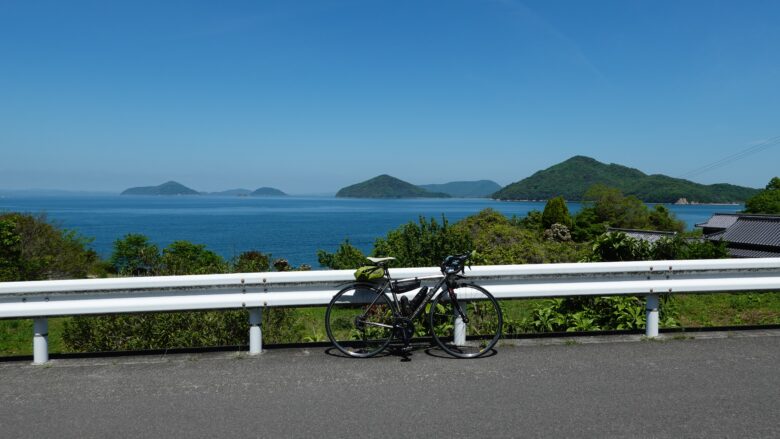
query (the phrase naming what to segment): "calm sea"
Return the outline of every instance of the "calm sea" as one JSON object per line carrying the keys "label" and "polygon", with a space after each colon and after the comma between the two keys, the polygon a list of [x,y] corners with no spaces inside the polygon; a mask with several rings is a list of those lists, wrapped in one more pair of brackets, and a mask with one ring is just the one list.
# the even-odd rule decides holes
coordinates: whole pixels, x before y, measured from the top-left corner
{"label": "calm sea", "polygon": [[[43,213],[63,227],[75,230],[83,236],[94,238],[91,247],[104,257],[109,255],[114,241],[129,233],[142,233],[162,248],[176,240],[186,240],[201,244],[227,258],[232,258],[247,250],[257,250],[288,259],[292,265],[308,264],[318,268],[316,253],[318,249],[334,251],[345,238],[365,252],[370,251],[374,240],[402,224],[417,220],[420,216],[440,218],[443,214],[449,221],[453,222],[486,208],[493,208],[508,216],[524,216],[531,210],[543,210],[543,202],[504,202],[482,199],[415,199],[393,200],[344,199],[317,197],[256,198],[252,197],[189,197],[93,196],[21,197],[0,197],[0,212],[11,211],[30,213]],[[691,228],[697,223],[704,221],[714,212],[737,212],[743,206],[669,205],[670,209]],[[568,203],[573,214],[581,208],[580,203]]]}

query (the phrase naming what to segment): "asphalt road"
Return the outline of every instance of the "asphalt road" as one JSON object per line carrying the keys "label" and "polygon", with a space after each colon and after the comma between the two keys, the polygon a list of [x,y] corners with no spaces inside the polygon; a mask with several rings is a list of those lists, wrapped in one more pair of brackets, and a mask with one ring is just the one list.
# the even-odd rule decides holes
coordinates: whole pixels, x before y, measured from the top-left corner
{"label": "asphalt road", "polygon": [[658,341],[556,344],[499,347],[495,355],[477,360],[455,360],[417,349],[407,362],[396,355],[364,360],[341,359],[322,348],[270,350],[255,358],[226,353],[57,360],[42,368],[25,362],[0,362],[0,438],[51,437],[437,437],[707,437],[780,437],[780,334],[771,332],[750,336]]}

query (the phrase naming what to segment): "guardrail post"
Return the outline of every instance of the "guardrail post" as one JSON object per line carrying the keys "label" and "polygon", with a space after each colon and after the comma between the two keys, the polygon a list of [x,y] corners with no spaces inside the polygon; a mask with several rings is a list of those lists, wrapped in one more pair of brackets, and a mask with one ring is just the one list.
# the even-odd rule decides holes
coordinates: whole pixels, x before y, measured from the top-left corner
{"label": "guardrail post", "polygon": [[[466,344],[466,326],[462,319],[457,311],[455,311],[454,327],[453,342],[456,346],[462,346]],[[459,302],[459,304],[465,315],[467,307],[467,302]]]}
{"label": "guardrail post", "polygon": [[33,321],[34,330],[33,349],[33,364],[40,365],[47,363],[49,359],[48,348],[48,318],[35,318]]}
{"label": "guardrail post", "polygon": [[659,333],[659,294],[648,294],[646,297],[646,337],[657,337]]}
{"label": "guardrail post", "polygon": [[255,355],[262,353],[262,332],[261,328],[262,314],[262,308],[258,307],[253,308],[249,308],[249,321],[250,325],[249,338],[249,355]]}

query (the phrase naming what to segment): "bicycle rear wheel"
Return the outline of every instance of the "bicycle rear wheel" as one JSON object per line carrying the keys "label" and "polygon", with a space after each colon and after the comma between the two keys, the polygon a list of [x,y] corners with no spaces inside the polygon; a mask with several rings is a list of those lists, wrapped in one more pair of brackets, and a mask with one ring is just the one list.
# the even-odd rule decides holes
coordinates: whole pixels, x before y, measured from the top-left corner
{"label": "bicycle rear wheel", "polygon": [[457,303],[467,318],[467,322],[461,319],[450,296],[447,291],[442,292],[431,304],[430,317],[430,325],[432,336],[441,349],[453,356],[460,358],[474,358],[483,355],[494,347],[501,335],[503,321],[500,307],[494,297],[486,290],[479,286],[471,284],[461,284],[454,290]]}
{"label": "bicycle rear wheel", "polygon": [[335,295],[328,306],[325,317],[327,335],[335,347],[344,354],[354,357],[365,358],[373,356],[385,349],[393,337],[393,329],[394,317],[392,304],[385,294],[370,285],[356,284],[343,289]]}

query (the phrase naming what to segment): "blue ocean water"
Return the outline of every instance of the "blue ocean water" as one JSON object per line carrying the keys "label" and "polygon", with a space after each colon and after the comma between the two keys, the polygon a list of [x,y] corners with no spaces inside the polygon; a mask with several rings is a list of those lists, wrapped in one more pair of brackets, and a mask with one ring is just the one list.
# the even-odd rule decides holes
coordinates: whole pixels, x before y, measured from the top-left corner
{"label": "blue ocean water", "polygon": [[[374,240],[402,224],[417,220],[419,216],[441,218],[443,214],[451,223],[487,208],[492,208],[508,216],[516,215],[522,217],[532,210],[543,210],[544,202],[503,202],[485,199],[414,199],[392,200],[350,199],[319,197],[258,198],[254,197],[206,197],[188,196],[172,197],[118,196],[10,196],[0,197],[0,212],[11,211],[30,213],[45,213],[49,219],[84,236],[94,238],[91,247],[103,257],[110,255],[114,241],[129,233],[142,233],[162,248],[177,239],[202,244],[226,258],[232,258],[247,250],[257,250],[288,259],[292,265],[308,264],[317,269],[316,250],[335,251],[345,238],[365,252],[371,251]],[[670,209],[691,228],[697,223],[705,221],[713,212],[736,212],[743,208],[737,205],[668,205]],[[568,203],[569,208],[573,214],[582,207],[579,203]]]}

